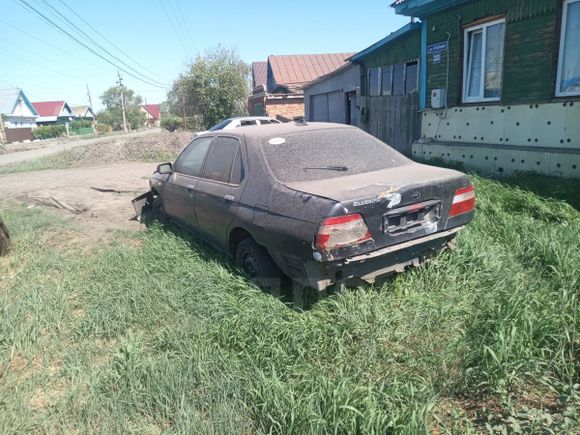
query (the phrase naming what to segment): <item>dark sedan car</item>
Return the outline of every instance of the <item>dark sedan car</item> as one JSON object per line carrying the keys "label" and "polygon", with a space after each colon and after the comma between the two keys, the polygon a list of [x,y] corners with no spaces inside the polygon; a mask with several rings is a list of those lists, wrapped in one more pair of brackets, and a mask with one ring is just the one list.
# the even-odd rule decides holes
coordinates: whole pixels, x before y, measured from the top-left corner
{"label": "dark sedan car", "polygon": [[195,139],[186,147],[174,163],[161,164],[150,181],[151,190],[148,199],[156,215],[165,217],[190,230],[234,258],[236,263],[258,284],[274,289],[287,277],[299,285],[321,290],[333,285],[342,288],[347,280],[357,278],[371,283],[378,277],[402,270],[408,266],[420,264],[451,241],[459,230],[473,218],[475,197],[473,188],[466,175],[460,172],[416,163],[360,129],[343,125],[319,123],[290,123],[211,133]]}

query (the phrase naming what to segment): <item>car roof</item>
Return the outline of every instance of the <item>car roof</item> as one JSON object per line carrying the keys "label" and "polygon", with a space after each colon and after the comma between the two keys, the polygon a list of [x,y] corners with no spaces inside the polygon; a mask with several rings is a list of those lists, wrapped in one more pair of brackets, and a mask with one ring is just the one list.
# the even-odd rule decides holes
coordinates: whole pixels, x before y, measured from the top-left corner
{"label": "car roof", "polygon": [[276,119],[271,117],[265,116],[248,116],[246,117],[236,117],[230,118],[228,119],[232,121],[237,120],[267,120]]}

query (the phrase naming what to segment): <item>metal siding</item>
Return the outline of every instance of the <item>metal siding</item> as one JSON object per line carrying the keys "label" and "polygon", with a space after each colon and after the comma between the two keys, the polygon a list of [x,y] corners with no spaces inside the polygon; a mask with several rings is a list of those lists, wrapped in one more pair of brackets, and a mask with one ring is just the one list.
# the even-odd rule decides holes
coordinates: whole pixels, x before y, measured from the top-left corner
{"label": "metal siding", "polygon": [[322,94],[320,95],[315,95],[311,96],[310,105],[310,121],[315,122],[328,122],[328,99],[327,94]]}
{"label": "metal siding", "polygon": [[340,92],[333,92],[328,94],[328,121],[336,123],[345,123],[345,108],[344,103],[345,99],[344,95]]}

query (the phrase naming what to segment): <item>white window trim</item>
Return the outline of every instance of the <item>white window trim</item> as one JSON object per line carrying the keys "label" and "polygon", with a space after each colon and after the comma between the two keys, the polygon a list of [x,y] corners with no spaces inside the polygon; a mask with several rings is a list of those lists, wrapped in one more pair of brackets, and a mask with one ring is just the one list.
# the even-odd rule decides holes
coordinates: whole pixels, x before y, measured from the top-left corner
{"label": "white window trim", "polygon": [[576,96],[580,95],[580,91],[562,92],[561,93],[560,88],[564,56],[563,55],[564,46],[566,34],[567,17],[568,11],[568,6],[572,4],[580,1],[580,0],[565,0],[563,4],[563,10],[561,31],[558,64],[556,86],[555,95],[558,97]]}
{"label": "white window trim", "polygon": [[[463,70],[463,83],[462,102],[466,103],[489,102],[500,101],[502,97],[489,97],[487,98],[483,97],[485,85],[485,66],[486,44],[486,28],[494,25],[507,22],[504,17],[500,19],[464,28],[464,41],[463,43],[464,47]],[[468,39],[468,34],[481,29],[482,35],[482,58],[481,60],[482,64],[481,68],[482,78],[480,86],[480,93],[481,97],[467,97],[467,90],[469,82],[468,77],[468,60],[469,48],[467,43]],[[505,39],[504,41],[504,54],[505,52]],[[502,75],[503,73],[503,63],[502,65]],[[580,0],[573,0],[576,1],[580,1]]]}

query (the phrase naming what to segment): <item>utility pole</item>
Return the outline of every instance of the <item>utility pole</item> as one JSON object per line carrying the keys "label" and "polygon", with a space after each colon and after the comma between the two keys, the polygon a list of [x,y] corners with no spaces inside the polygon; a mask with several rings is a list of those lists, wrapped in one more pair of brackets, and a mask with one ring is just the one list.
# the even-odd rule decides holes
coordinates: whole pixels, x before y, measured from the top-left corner
{"label": "utility pole", "polygon": [[121,103],[122,112],[123,120],[123,127],[125,132],[127,132],[128,131],[127,126],[125,110],[124,99],[123,88],[122,79],[119,70],[118,71],[118,79],[117,83],[120,89]]}
{"label": "utility pole", "polygon": [[[92,100],[90,92],[88,82],[86,85],[87,95],[89,103],[89,106],[92,112],[93,114],[94,112],[93,106],[92,104]],[[96,120],[94,116],[93,117],[92,126],[93,130],[93,133],[96,133]]]}
{"label": "utility pole", "polygon": [[7,142],[6,136],[5,133],[5,127],[3,117],[3,116],[0,112],[0,143],[4,143]]}

